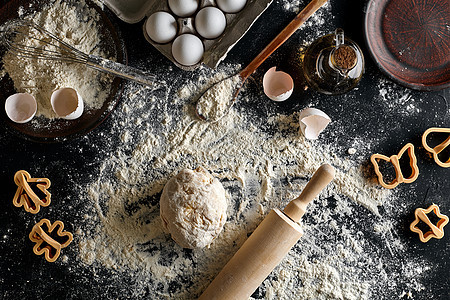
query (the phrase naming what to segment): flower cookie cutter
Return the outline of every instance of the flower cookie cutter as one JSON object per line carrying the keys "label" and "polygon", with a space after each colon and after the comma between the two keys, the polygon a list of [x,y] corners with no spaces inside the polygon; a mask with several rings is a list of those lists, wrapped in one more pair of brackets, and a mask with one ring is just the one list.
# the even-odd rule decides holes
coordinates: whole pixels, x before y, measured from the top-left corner
{"label": "flower cookie cutter", "polygon": [[[436,163],[440,166],[446,168],[450,167],[450,156],[446,162],[441,161],[438,156],[444,149],[450,145],[450,128],[439,128],[433,127],[428,129],[424,132],[424,133],[422,137],[422,143],[425,149],[433,154],[433,157]],[[449,133],[449,136],[440,144],[432,148],[427,144],[427,136],[433,132]]]}
{"label": "flower cookie cutter", "polygon": [[[395,188],[398,184],[403,183],[410,183],[414,182],[417,178],[419,174],[419,170],[417,164],[417,159],[414,153],[414,146],[412,143],[408,143],[403,147],[397,155],[393,155],[390,157],[380,154],[373,154],[370,159],[373,165],[378,178],[379,184],[385,188],[390,189]],[[378,161],[379,159],[392,163],[395,169],[396,177],[391,183],[387,183],[383,181],[383,176],[379,168]],[[407,150],[410,160],[410,166],[412,170],[410,177],[405,178],[402,173],[400,166],[400,159]]]}
{"label": "flower cookie cutter", "polygon": [[[47,178],[31,178],[30,174],[27,171],[21,170],[16,172],[14,176],[14,181],[18,187],[18,188],[13,199],[14,206],[19,207],[23,206],[26,211],[35,214],[39,212],[41,206],[45,207],[49,205],[51,201],[51,195],[47,190],[51,184],[50,180]],[[33,190],[28,183],[36,183],[37,188],[44,193],[45,197],[41,199]]]}
{"label": "flower cookie cutter", "polygon": [[[64,225],[62,221],[56,221],[52,224],[48,219],[43,219],[34,225],[32,230],[29,235],[29,238],[31,241],[36,243],[33,248],[33,252],[37,255],[45,254],[45,259],[50,262],[54,262],[59,256],[62,248],[66,247],[71,243],[73,239],[73,235],[69,232],[63,231]],[[43,225],[47,226],[47,230],[44,230]],[[60,240],[66,240],[61,243]]]}
{"label": "flower cookie cutter", "polygon": [[[444,232],[443,227],[449,222],[449,218],[445,215],[441,214],[439,208],[436,204],[432,204],[429,208],[425,209],[421,208],[417,208],[415,211],[415,219],[410,225],[410,230],[419,234],[420,240],[425,243],[429,240],[434,237],[435,238],[440,239],[444,236]],[[438,221],[436,225],[432,224],[427,215],[427,214],[433,211],[440,220]],[[420,220],[427,224],[430,228],[430,230],[424,233],[422,230],[416,227]]]}

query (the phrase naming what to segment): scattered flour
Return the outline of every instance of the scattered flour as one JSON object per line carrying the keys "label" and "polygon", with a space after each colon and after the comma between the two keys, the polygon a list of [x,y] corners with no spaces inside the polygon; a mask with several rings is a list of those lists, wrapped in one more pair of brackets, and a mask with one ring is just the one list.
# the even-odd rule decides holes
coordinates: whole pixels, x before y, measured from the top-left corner
{"label": "scattered flour", "polygon": [[297,13],[299,13],[302,6],[305,6],[308,2],[304,0],[279,0],[280,3],[281,1],[282,6],[285,10],[290,11]]}
{"label": "scattered flour", "polygon": [[[313,202],[303,220],[304,236],[254,294],[251,299],[368,299],[395,292],[398,287],[416,292],[423,289],[418,276],[429,268],[421,262],[409,261],[403,247],[390,224],[377,221],[382,214],[379,209],[391,195],[389,191],[379,188],[364,176],[364,170],[350,160],[336,156],[332,147],[317,141],[308,141],[298,134],[298,114],[284,115],[272,115],[254,120],[251,112],[243,110],[236,104],[226,116],[215,123],[204,122],[195,117],[193,100],[213,83],[234,73],[238,66],[229,66],[216,73],[205,69],[198,70],[201,75],[166,95],[172,95],[165,99],[157,99],[157,107],[147,99],[154,97],[151,92],[137,85],[129,84],[124,92],[131,98],[121,108],[128,115],[150,108],[150,115],[166,122],[159,128],[146,127],[142,124],[136,136],[135,120],[127,118],[117,124],[113,131],[121,130],[122,140],[127,141],[103,163],[95,180],[86,187],[81,185],[79,195],[86,195],[87,215],[79,230],[79,259],[93,269],[106,267],[132,277],[135,284],[130,297],[138,298],[150,293],[154,299],[192,299],[199,295],[272,208],[282,208],[300,193],[314,171],[324,162],[332,163],[337,169],[336,180]],[[165,183],[182,168],[196,168],[200,164],[221,181],[227,193],[228,209],[226,222],[223,231],[208,249],[185,250],[175,244],[163,230],[159,213],[159,197]],[[374,229],[385,249],[378,249],[368,233],[358,231],[346,222],[351,217],[357,222],[365,222]],[[398,259],[405,261],[404,265],[395,269],[385,267]],[[386,289],[393,277],[398,283]],[[246,104],[248,95],[244,92],[241,101]],[[385,256],[378,253],[387,250]]]}
{"label": "scattered flour", "polygon": [[413,115],[417,115],[421,113],[421,109],[415,101],[411,94],[410,90],[406,88],[400,86],[385,78],[381,78],[378,82],[378,86],[380,99],[390,110],[394,110],[402,113],[409,116]]}
{"label": "scattered flour", "polygon": [[[325,161],[337,168],[337,177],[310,206],[301,223],[306,233],[254,294],[251,299],[371,299],[413,297],[413,293],[424,289],[420,279],[431,267],[425,262],[411,259],[396,232],[398,225],[395,221],[396,215],[387,213],[384,208],[397,199],[394,193],[379,188],[365,175],[365,170],[353,160],[357,155],[339,157],[333,147],[321,141],[308,141],[298,134],[298,113],[257,115],[239,105],[252,101],[244,89],[237,104],[217,123],[203,122],[196,117],[192,101],[214,83],[235,73],[241,66],[220,66],[218,73],[200,67],[189,81],[157,97],[151,90],[133,83],[125,84],[124,99],[115,112],[118,119],[100,135],[108,146],[116,136],[121,143],[82,184],[76,186],[81,218],[78,223],[74,223],[77,251],[79,265],[71,266],[96,275],[106,268],[111,276],[97,279],[107,284],[104,290],[122,290],[124,277],[131,278],[132,285],[121,298],[192,299],[200,294],[272,208],[282,208],[299,194],[315,170]],[[222,232],[208,249],[187,250],[180,247],[163,231],[159,214],[159,196],[166,182],[183,168],[195,169],[200,164],[220,180],[225,189],[228,203],[227,221]],[[320,25],[318,31],[315,23],[324,24],[331,16],[329,3],[304,24],[303,29],[315,31],[307,37],[313,39],[326,33]],[[298,12],[307,2],[280,0],[285,10]],[[369,147],[365,140],[354,140],[350,146],[358,149],[358,155]],[[354,223],[366,224],[367,232],[354,227]],[[382,91],[379,101],[384,101]],[[397,295],[399,289],[406,291]]]}

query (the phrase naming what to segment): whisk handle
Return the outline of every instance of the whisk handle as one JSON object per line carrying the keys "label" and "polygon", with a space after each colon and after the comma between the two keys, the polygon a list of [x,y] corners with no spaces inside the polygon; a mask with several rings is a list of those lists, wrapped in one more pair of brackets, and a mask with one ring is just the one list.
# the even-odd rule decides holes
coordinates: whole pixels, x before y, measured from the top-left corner
{"label": "whisk handle", "polygon": [[108,73],[124,79],[130,80],[149,86],[153,88],[159,88],[165,86],[165,83],[157,80],[155,76],[141,70],[119,63],[93,55],[90,55],[86,62],[88,66],[94,69]]}

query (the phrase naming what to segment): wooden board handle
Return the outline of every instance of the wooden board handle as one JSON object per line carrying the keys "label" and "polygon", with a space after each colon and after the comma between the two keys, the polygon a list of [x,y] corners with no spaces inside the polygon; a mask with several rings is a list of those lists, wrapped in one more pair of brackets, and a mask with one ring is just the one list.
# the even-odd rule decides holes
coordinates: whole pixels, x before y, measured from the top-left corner
{"label": "wooden board handle", "polygon": [[326,0],[312,0],[295,18],[295,19],[288,24],[262,51],[245,69],[240,72],[241,77],[245,80],[258,68],[261,64],[299,28],[304,22],[322,6],[328,1]]}
{"label": "wooden board handle", "polygon": [[295,222],[299,222],[302,217],[306,211],[306,207],[333,179],[335,175],[335,169],[331,165],[327,164],[323,164],[314,174],[311,179],[303,190],[299,197],[291,201],[285,208],[283,212],[288,216]]}

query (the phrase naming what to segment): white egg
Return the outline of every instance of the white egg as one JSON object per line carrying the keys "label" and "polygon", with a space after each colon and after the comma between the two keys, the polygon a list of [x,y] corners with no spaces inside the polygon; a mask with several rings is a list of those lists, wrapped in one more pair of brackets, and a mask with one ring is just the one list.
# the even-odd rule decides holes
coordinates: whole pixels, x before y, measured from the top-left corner
{"label": "white egg", "polygon": [[182,34],[175,39],[172,45],[172,54],[175,60],[182,65],[189,66],[195,65],[202,59],[204,51],[204,47],[202,41],[196,36],[192,34]]}
{"label": "white egg", "polygon": [[198,8],[199,5],[198,0],[168,0],[168,4],[173,13],[180,17],[186,17],[190,16],[196,12]]}
{"label": "white egg", "polygon": [[212,39],[216,38],[221,35],[224,31],[226,26],[226,20],[225,16],[222,11],[217,8],[213,7],[205,7],[198,12],[195,18],[195,27],[198,33],[203,37],[207,39]]}
{"label": "white egg", "polygon": [[34,116],[37,110],[37,103],[35,99],[32,95],[25,93],[18,93],[8,97],[5,102],[5,110],[8,117],[13,121],[17,123],[25,123],[31,120]]}
{"label": "white egg", "polygon": [[51,96],[51,105],[53,110],[59,117],[70,120],[76,119],[82,115],[84,108],[84,104],[82,98],[77,91],[71,88],[61,88],[54,91]]}
{"label": "white egg", "polygon": [[145,27],[148,35],[154,42],[163,44],[172,41],[175,37],[177,33],[177,23],[174,17],[169,13],[160,11],[152,14],[146,21]]}
{"label": "white egg", "polygon": [[247,2],[247,0],[216,0],[217,4],[221,10],[227,13],[236,13],[243,9],[245,6]]}

